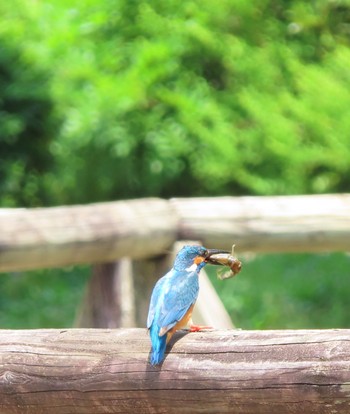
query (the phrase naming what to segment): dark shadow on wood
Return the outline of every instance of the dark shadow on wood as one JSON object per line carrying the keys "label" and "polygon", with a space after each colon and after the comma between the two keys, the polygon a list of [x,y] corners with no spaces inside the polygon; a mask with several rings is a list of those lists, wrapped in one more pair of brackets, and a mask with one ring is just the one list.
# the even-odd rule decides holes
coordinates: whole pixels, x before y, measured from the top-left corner
{"label": "dark shadow on wood", "polygon": [[146,372],[151,372],[160,371],[162,368],[163,364],[171,352],[173,347],[176,343],[176,342],[180,340],[187,335],[191,331],[187,330],[180,330],[175,333],[172,337],[170,341],[167,345],[164,359],[161,364],[156,365],[154,366],[150,364],[151,348],[151,341],[150,344],[150,350],[148,356],[148,361],[146,369]]}

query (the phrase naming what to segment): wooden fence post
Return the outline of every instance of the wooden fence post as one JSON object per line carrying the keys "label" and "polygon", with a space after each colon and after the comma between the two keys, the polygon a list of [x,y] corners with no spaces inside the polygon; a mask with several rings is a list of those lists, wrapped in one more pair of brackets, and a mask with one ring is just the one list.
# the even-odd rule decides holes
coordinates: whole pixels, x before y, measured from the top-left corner
{"label": "wooden fence post", "polygon": [[133,285],[133,278],[129,259],[125,258],[113,263],[107,263],[94,265],[91,278],[88,282],[83,300],[78,310],[75,325],[76,327],[91,328],[107,328],[130,327],[135,327],[135,311]]}
{"label": "wooden fence post", "polygon": [[[124,259],[115,263],[99,264],[94,266],[92,277],[88,284],[82,304],[79,308],[75,326],[85,328],[145,327],[150,299],[153,288],[158,279],[166,273],[172,266],[178,251],[186,244],[200,244],[199,242],[189,241],[181,241],[175,243],[172,250],[168,255],[159,256],[144,260],[134,260]],[[193,317],[194,323],[212,326],[218,329],[232,329],[234,326],[221,301],[204,270],[202,270],[200,276],[200,289],[199,296],[194,309]]]}
{"label": "wooden fence post", "polygon": [[132,270],[134,283],[135,299],[136,327],[146,327],[147,315],[152,291],[154,286],[158,279],[166,273],[169,269],[168,255],[164,255],[142,260],[134,260],[132,263]]}

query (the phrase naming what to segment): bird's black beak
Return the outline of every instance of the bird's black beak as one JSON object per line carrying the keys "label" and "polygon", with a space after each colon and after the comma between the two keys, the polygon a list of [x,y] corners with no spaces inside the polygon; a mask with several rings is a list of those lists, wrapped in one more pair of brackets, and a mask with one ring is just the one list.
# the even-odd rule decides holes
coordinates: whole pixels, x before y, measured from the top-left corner
{"label": "bird's black beak", "polygon": [[217,265],[221,265],[223,264],[216,262],[218,261],[211,261],[210,258],[212,255],[221,254],[231,254],[231,253],[225,250],[215,249],[207,249],[207,255],[206,253],[205,261],[211,264]]}

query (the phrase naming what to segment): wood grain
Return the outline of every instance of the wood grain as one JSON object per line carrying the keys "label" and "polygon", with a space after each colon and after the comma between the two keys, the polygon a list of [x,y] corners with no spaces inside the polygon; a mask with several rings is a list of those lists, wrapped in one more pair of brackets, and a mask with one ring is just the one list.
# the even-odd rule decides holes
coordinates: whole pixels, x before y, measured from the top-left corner
{"label": "wood grain", "polygon": [[13,271],[51,267],[60,267],[74,264],[110,262],[129,255],[136,259],[145,258],[159,254],[168,250],[176,238],[178,226],[178,217],[167,201],[159,199],[141,199],[134,200],[76,206],[30,209],[0,209],[0,271]]}
{"label": "wood grain", "polygon": [[179,239],[200,240],[207,248],[217,248],[230,249],[232,244],[236,244],[237,254],[244,251],[269,253],[288,252],[317,252],[350,251],[350,194],[333,194],[329,195],[276,196],[254,197],[250,196],[240,197],[231,197],[172,199],[171,203],[181,217],[179,233]]}
{"label": "wood grain", "polygon": [[232,244],[236,244],[238,255],[242,252],[317,252],[350,251],[350,194],[295,196],[194,198],[165,200],[157,199],[144,199],[76,206],[69,206],[35,209],[0,209],[0,272],[70,265],[82,263],[96,263],[111,262],[127,256],[133,259],[143,259],[169,252],[174,240],[197,240],[209,248],[231,249]]}
{"label": "wood grain", "polygon": [[350,330],[251,331],[229,330],[185,334],[181,332],[175,335],[162,367],[151,367],[147,362],[149,351],[149,339],[145,329],[99,330],[78,330],[36,330],[0,331],[0,413],[5,414],[54,414],[147,413],[194,413],[281,414],[286,413],[321,414],[350,413]]}

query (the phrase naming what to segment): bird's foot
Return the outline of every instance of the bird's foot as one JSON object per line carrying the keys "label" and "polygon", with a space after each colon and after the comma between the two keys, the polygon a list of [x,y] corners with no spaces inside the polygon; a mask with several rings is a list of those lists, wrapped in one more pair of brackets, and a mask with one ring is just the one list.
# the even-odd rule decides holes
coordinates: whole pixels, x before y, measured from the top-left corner
{"label": "bird's foot", "polygon": [[199,325],[191,324],[189,327],[189,331],[192,332],[198,332],[208,330],[210,330],[215,329],[211,326],[209,326]]}

